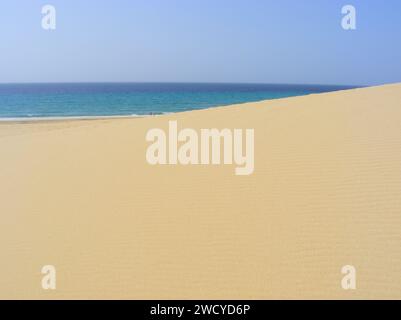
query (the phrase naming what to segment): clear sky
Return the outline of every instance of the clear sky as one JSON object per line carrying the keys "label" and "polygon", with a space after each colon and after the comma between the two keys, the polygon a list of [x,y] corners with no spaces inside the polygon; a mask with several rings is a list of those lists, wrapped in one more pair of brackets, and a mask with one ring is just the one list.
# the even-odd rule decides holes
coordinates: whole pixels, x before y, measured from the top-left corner
{"label": "clear sky", "polygon": [[[368,85],[401,81],[401,0],[166,0],[0,0],[0,82],[84,82],[88,81],[181,82],[249,82],[282,83],[344,84]],[[41,7],[46,4],[54,5],[57,11],[56,30],[47,32],[41,28]],[[342,5],[352,4],[356,7],[357,30],[346,31],[341,28]]]}

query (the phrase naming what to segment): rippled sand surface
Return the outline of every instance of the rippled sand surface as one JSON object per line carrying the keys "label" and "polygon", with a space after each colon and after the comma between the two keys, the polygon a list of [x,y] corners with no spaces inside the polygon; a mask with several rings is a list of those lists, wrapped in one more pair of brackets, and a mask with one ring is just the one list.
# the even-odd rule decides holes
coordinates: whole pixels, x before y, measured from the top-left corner
{"label": "rippled sand surface", "polygon": [[[391,85],[245,104],[228,107],[143,118],[19,123],[0,123],[0,253],[0,298],[58,299],[63,298],[197,299],[342,298],[401,298],[401,84]],[[177,120],[179,128],[253,128],[255,132],[255,172],[248,176],[235,176],[234,165],[186,166],[179,165],[151,166],[146,161],[145,154],[149,143],[145,141],[146,132],[153,127],[167,129],[169,120]],[[341,286],[341,267],[352,264],[356,269],[357,290],[344,290]],[[48,264],[57,267],[57,290],[43,290],[41,268]]]}

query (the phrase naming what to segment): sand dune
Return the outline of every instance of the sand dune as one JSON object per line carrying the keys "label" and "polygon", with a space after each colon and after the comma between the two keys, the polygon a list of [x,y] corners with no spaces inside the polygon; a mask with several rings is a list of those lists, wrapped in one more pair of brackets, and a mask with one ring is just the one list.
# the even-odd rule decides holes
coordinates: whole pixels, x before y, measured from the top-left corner
{"label": "sand dune", "polygon": [[[326,298],[401,298],[401,84],[391,85],[254,103],[147,118],[20,123],[0,123],[0,253],[0,298],[51,298],[213,299]],[[185,166],[181,165],[151,166],[146,162],[145,153],[149,143],[145,141],[146,132],[152,128],[167,128],[169,120],[176,120],[181,128],[255,128],[255,172],[248,176],[234,176],[234,165]],[[41,286],[41,268],[49,263],[57,269],[57,290],[43,290]],[[354,265],[357,272],[357,290],[343,290],[341,285],[343,265]]]}

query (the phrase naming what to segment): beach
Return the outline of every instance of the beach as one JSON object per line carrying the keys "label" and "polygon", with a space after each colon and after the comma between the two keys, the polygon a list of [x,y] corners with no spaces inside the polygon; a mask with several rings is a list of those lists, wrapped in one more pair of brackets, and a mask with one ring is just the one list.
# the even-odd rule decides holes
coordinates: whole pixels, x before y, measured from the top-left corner
{"label": "beach", "polygon": [[[37,299],[367,299],[401,299],[401,83],[382,86],[339,91],[156,116],[53,121],[0,122],[0,211],[2,222],[0,226],[0,298]],[[146,160],[146,133],[153,128],[168,129],[169,121],[177,121],[179,128],[254,129],[255,143],[254,169],[252,174],[241,176],[233,174],[236,165],[150,165]],[[57,290],[43,290],[41,268],[45,265],[54,265],[57,271]],[[341,268],[346,265],[356,266],[356,290],[343,290]]]}

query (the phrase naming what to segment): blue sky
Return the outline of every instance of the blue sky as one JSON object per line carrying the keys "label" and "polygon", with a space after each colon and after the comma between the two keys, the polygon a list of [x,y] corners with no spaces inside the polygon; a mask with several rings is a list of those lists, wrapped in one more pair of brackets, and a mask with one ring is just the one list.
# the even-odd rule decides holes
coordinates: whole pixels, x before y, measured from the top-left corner
{"label": "blue sky", "polygon": [[[401,81],[401,0],[310,0],[306,1],[292,0],[76,0],[1,0],[0,5],[0,82],[75,82],[98,81],[191,82],[240,82],[295,83],[369,85]],[[47,32],[41,28],[41,7],[46,4],[55,5],[57,12],[57,30]],[[348,4],[355,5],[357,16],[357,30],[346,31],[341,28],[341,7]]]}

